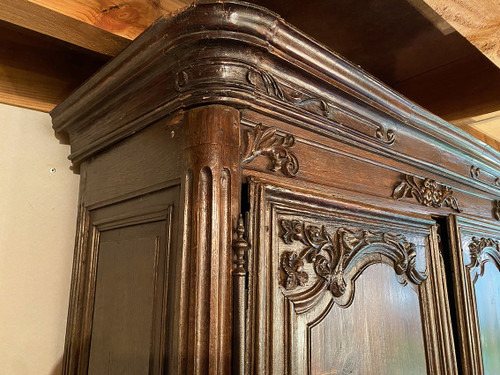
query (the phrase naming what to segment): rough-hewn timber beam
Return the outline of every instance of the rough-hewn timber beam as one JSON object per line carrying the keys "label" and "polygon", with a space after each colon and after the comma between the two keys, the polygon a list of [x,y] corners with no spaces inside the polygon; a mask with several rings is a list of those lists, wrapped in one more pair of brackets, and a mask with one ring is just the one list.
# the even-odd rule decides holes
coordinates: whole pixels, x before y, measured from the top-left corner
{"label": "rough-hewn timber beam", "polygon": [[130,39],[134,39],[141,33],[159,17],[166,14],[175,13],[189,5],[194,0],[67,0],[63,1],[57,0],[29,0],[32,2],[57,12],[75,19],[97,27],[112,33]]}
{"label": "rough-hewn timber beam", "polygon": [[500,2],[492,0],[423,0],[451,25],[474,45],[495,64],[500,68]]}
{"label": "rough-hewn timber beam", "polygon": [[129,40],[55,11],[31,2],[27,0],[1,0],[0,9],[0,19],[1,21],[35,31],[39,33],[53,37],[86,49],[106,55],[113,56],[117,54],[125,48],[130,42]]}

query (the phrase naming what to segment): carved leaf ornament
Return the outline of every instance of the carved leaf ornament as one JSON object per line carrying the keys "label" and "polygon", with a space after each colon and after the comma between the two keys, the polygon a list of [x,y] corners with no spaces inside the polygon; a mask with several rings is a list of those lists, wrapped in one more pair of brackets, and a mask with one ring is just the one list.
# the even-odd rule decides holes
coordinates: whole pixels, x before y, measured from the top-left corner
{"label": "carved leaf ornament", "polygon": [[470,269],[473,282],[474,284],[478,278],[484,274],[484,268],[486,263],[492,259],[496,262],[496,266],[500,271],[500,250],[498,241],[490,238],[483,238],[472,237],[469,247],[471,262],[466,267]]}
{"label": "carved leaf ornament", "polygon": [[270,169],[272,172],[281,171],[286,177],[295,177],[299,169],[299,163],[297,158],[294,153],[290,150],[295,144],[295,138],[290,133],[283,136],[276,135],[276,128],[272,127],[265,129],[260,123],[252,130],[247,132],[247,142],[246,147],[242,161],[242,165],[246,165],[256,158],[262,155],[267,157],[272,162]]}
{"label": "carved leaf ornament", "polygon": [[[337,304],[347,307],[352,303],[354,286],[352,285],[357,276],[369,265],[382,262],[381,255],[392,263],[396,273],[404,276],[414,284],[419,285],[426,279],[426,274],[415,269],[416,257],[415,245],[407,241],[404,236],[391,234],[383,232],[358,229],[338,228],[332,236],[324,226],[319,227],[296,220],[287,220],[283,219],[279,222],[282,232],[281,237],[285,244],[291,244],[297,240],[305,246],[298,252],[287,251],[282,254],[280,267],[285,276],[282,284],[287,293],[287,297],[294,302],[297,313],[302,313],[313,307],[316,301],[323,291],[327,290],[331,292]],[[302,290],[298,293],[289,293],[301,288],[305,286],[307,290]],[[306,264],[312,265],[312,271],[306,271]]]}
{"label": "carved leaf ornament", "polygon": [[406,174],[403,180],[394,190],[392,194],[393,199],[399,200],[405,198],[414,198],[421,204],[425,206],[439,208],[444,206],[449,207],[459,212],[461,212],[457,198],[453,194],[453,190],[449,187],[439,184],[434,180],[427,178],[423,179]]}

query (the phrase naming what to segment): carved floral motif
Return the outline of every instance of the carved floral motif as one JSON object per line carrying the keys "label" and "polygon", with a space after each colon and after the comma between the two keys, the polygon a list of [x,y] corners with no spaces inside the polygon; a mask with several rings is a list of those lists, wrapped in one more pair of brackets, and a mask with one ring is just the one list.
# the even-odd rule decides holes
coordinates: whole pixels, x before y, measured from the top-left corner
{"label": "carved floral motif", "polygon": [[[279,222],[282,230],[281,237],[285,244],[291,244],[295,241],[301,242],[305,247],[298,252],[287,251],[282,254],[280,267],[284,274],[283,286],[287,292],[293,291],[300,287],[306,286],[312,278],[312,285],[308,290],[290,297],[298,309],[298,313],[306,311],[311,308],[322,291],[329,290],[340,305],[348,306],[352,301],[353,281],[361,271],[370,264],[382,262],[380,254],[392,261],[395,271],[399,275],[403,275],[414,284],[418,285],[426,279],[426,275],[415,268],[416,258],[415,245],[407,241],[404,236],[382,232],[359,229],[338,228],[332,236],[324,226],[318,226],[307,224],[298,220],[287,220],[283,219]],[[306,263],[312,264],[312,271],[308,273],[305,268]]]}
{"label": "carved floral motif", "polygon": [[472,237],[470,244],[469,242],[470,260],[470,264],[466,266],[470,269],[474,284],[477,281],[478,277],[484,275],[484,267],[487,262],[492,258],[496,261],[498,267],[500,267],[500,250],[498,241],[490,238],[480,237],[482,238]]}
{"label": "carved floral motif", "polygon": [[253,130],[247,131],[247,140],[246,149],[242,161],[242,165],[246,165],[259,156],[262,155],[266,156],[272,162],[270,170],[274,172],[279,170],[286,176],[291,177],[295,177],[299,169],[298,159],[290,149],[294,146],[295,142],[293,135],[289,134],[282,136],[277,135],[275,126],[265,129],[259,123]]}
{"label": "carved floral motif", "polygon": [[424,179],[409,175],[405,175],[405,177],[401,183],[395,188],[392,194],[393,199],[399,200],[405,198],[415,198],[420,204],[437,208],[443,207],[444,206],[449,207],[459,212],[461,212],[457,198],[453,196],[453,190],[449,187],[439,184],[434,180],[427,178]]}

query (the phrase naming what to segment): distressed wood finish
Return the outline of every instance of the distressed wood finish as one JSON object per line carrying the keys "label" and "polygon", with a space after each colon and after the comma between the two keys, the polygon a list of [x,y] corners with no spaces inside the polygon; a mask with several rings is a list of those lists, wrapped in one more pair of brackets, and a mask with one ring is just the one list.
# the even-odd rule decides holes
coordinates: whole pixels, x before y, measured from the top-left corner
{"label": "distressed wood finish", "polygon": [[[71,159],[81,174],[81,215],[78,228],[63,374],[106,371],[101,347],[120,348],[119,335],[104,336],[104,324],[93,323],[93,314],[106,323],[119,304],[104,308],[102,296],[119,292],[105,284],[108,276],[119,273],[104,255],[102,272],[110,274],[99,276],[99,232],[112,231],[103,238],[122,245],[124,258],[150,262],[155,251],[140,232],[168,220],[169,245],[157,258],[164,268],[153,275],[140,274],[143,286],[157,279],[163,287],[144,287],[144,297],[153,295],[153,318],[140,324],[154,327],[152,335],[137,334],[138,342],[150,343],[148,374],[314,374],[320,372],[365,372],[371,367],[374,373],[482,374],[480,339],[472,285],[484,268],[484,260],[498,261],[491,249],[499,215],[500,155],[426,112],[332,52],[324,48],[265,9],[244,2],[203,2],[170,19],[161,19],[51,113],[57,134],[71,143]],[[460,238],[474,223],[480,221],[484,239],[473,240],[473,263],[463,259]],[[141,348],[132,368],[145,368],[145,348]],[[130,247],[138,242],[146,251],[136,258]],[[117,224],[129,242],[118,242]],[[102,249],[118,256],[113,244]],[[141,311],[131,307],[130,314],[144,316]]]}

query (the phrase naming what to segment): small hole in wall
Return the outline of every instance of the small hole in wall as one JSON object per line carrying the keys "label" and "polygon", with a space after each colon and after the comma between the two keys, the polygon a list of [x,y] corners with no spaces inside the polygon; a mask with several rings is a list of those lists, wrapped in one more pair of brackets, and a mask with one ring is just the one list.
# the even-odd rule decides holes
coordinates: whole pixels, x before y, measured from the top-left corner
{"label": "small hole in wall", "polygon": [[50,167],[50,173],[56,173],[56,168],[52,167],[51,169]]}

